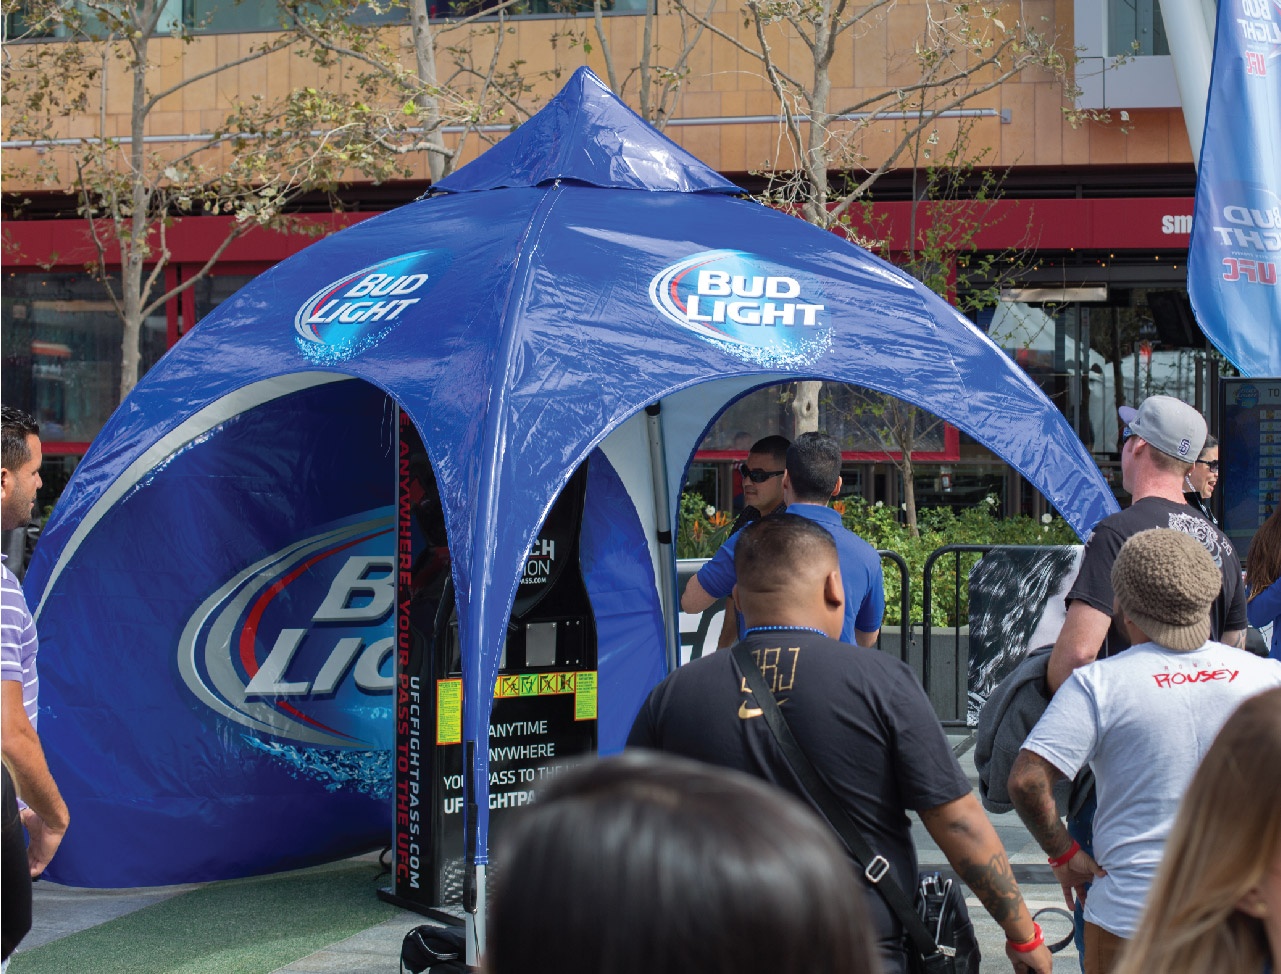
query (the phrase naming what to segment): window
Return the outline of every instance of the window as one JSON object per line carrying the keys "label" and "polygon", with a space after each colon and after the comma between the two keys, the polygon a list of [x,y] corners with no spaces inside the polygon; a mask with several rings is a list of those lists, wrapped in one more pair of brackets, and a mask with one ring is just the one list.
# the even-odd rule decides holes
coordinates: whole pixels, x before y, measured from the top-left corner
{"label": "window", "polygon": [[[280,30],[285,20],[275,0],[163,0],[164,8],[159,33],[176,32],[180,23],[189,31],[220,33],[268,31]],[[73,32],[64,25],[44,25],[32,22],[20,8],[4,16],[4,40],[69,38],[74,32],[98,38],[106,35],[106,30],[93,12],[80,3],[72,3],[83,17],[80,31]],[[506,10],[510,16],[571,16],[593,11],[593,0],[522,0]],[[347,16],[350,22],[362,25],[384,25],[407,24],[409,17],[407,0],[398,0],[389,4],[355,4]],[[428,13],[433,19],[468,16],[495,7],[499,0],[427,0]],[[602,10],[608,13],[644,13],[646,0],[602,0]]]}
{"label": "window", "polygon": [[198,323],[224,301],[255,278],[256,274],[219,274],[215,273],[201,279],[192,286],[194,297],[194,319]]}
{"label": "window", "polygon": [[[4,348],[2,377],[5,402],[30,412],[42,425],[42,438],[52,442],[87,442],[96,435],[118,403],[123,326],[101,283],[82,271],[58,273],[10,273],[6,278],[1,302],[0,347]],[[162,312],[145,320],[140,339],[140,374],[154,364],[166,348],[166,321]]]}
{"label": "window", "polygon": [[1158,0],[1107,0],[1108,23],[1107,36],[1107,56],[1112,57],[1133,55],[1138,56],[1169,55],[1170,51]]}
{"label": "window", "polygon": [[[1158,0],[1074,0],[1074,33],[1079,59],[1074,72],[1076,84],[1081,90],[1075,105],[1081,109],[1178,108],[1181,104],[1168,42]],[[1118,57],[1126,58],[1122,63],[1115,62]]]}

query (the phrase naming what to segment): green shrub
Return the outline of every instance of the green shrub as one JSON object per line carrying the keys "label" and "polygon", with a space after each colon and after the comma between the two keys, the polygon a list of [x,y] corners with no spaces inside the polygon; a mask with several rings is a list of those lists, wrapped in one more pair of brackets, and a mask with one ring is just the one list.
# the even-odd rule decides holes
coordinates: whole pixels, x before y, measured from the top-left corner
{"label": "green shrub", "polygon": [[[930,554],[946,545],[1070,545],[1080,543],[1073,531],[1060,517],[1047,515],[1041,521],[1022,514],[1002,519],[996,515],[997,499],[991,495],[985,501],[957,513],[949,508],[929,508],[918,511],[919,538],[912,538],[893,510],[880,503],[870,504],[861,497],[849,497],[834,503],[845,525],[878,549],[896,552],[908,565],[911,623],[923,623],[923,569]],[[701,495],[686,492],[681,498],[677,553],[682,558],[711,557],[724,541],[734,518],[706,505]],[[932,627],[950,627],[968,620],[968,573],[981,556],[977,553],[963,553],[958,556],[940,557],[933,567]],[[894,561],[882,559],[886,598],[885,625],[902,625],[900,571]],[[961,582],[959,595],[954,580],[958,557]]]}

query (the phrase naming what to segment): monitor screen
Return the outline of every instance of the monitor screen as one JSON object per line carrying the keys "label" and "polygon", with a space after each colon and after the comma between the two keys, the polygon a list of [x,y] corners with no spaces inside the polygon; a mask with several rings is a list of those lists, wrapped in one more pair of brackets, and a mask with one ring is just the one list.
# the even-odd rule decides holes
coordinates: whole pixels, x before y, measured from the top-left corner
{"label": "monitor screen", "polygon": [[1220,384],[1221,443],[1220,447],[1221,473],[1219,488],[1222,492],[1223,510],[1222,528],[1232,541],[1243,561],[1254,533],[1281,500],[1281,378],[1224,378]]}

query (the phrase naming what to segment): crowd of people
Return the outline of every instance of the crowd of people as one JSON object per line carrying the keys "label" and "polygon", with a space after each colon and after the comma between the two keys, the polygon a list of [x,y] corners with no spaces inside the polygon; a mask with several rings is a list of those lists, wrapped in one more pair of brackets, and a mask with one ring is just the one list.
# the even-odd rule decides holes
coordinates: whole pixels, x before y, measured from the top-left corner
{"label": "crowd of people", "polygon": [[[907,812],[914,812],[973,895],[1006,934],[1005,954],[1015,972],[1049,972],[1053,956],[1021,893],[1001,840],[976,797],[916,676],[906,664],[875,649],[885,606],[879,555],[828,504],[841,490],[841,447],[825,434],[805,433],[792,442],[771,436],[752,445],[742,466],[745,514],[723,547],[688,584],[681,606],[691,612],[731,599],[723,650],[681,666],[653,689],[635,718],[625,752],[558,775],[501,836],[485,963],[488,974],[626,974],[631,971],[892,974],[919,969],[920,947],[908,937],[895,897],[917,888],[918,863]],[[1245,652],[1246,627],[1281,615],[1281,512],[1274,513],[1253,541],[1246,575],[1234,548],[1203,507],[1218,481],[1217,449],[1199,412],[1174,398],[1153,395],[1135,409],[1123,407],[1122,484],[1133,502],[1099,523],[1087,540],[1041,686],[1044,708],[1008,775],[1010,797],[1078,917],[1078,953],[1084,974],[1163,972],[1264,974],[1281,955],[1281,662]],[[52,859],[70,820],[38,742],[35,628],[19,585],[6,566],[3,579],[4,956],[30,924],[30,883]],[[26,523],[40,482],[40,431],[28,417],[6,407],[3,414],[3,527]],[[1064,818],[1055,786],[1093,775],[1093,795]]]}
{"label": "crowd of people", "polygon": [[[1015,971],[1049,971],[1053,959],[1016,883],[1005,850],[961,770],[919,682],[907,666],[874,648],[885,601],[874,554],[827,506],[839,489],[840,447],[822,434],[804,434],[779,457],[755,444],[744,468],[744,483],[780,479],[765,516],[756,511],[687,585],[681,608],[695,612],[729,596],[733,648],[683,665],[653,690],[636,718],[625,753],[562,777],[505,842],[503,879],[490,926],[490,970],[679,971],[871,970],[892,973],[920,969],[881,879],[914,890],[917,864],[906,811],[914,811],[974,896],[1006,933],[1006,955]],[[1251,548],[1249,575],[1208,511],[1218,476],[1217,448],[1199,411],[1172,397],[1155,396],[1120,412],[1125,426],[1120,472],[1131,506],[1099,523],[1087,541],[1041,688],[1044,710],[1009,773],[1008,794],[1078,916],[1078,956],[1084,974],[1150,971],[1264,973],[1281,952],[1281,663],[1245,651],[1247,624],[1281,610],[1281,515],[1274,515]],[[794,740],[782,746],[739,661],[751,657]],[[787,748],[795,744],[818,771],[846,826],[807,788]],[[1055,797],[1057,783],[1093,772],[1092,792],[1065,821]],[[837,856],[829,844],[851,821],[874,854],[872,864],[844,838]],[[769,797],[729,797],[747,778],[775,786]],[[846,888],[853,914],[838,918],[829,900],[835,887]],[[776,875],[779,842],[795,845],[786,880]],[[569,937],[535,939],[544,920]],[[872,941],[873,957],[849,942],[849,931]],[[612,929],[606,917],[624,915],[630,922]]]}

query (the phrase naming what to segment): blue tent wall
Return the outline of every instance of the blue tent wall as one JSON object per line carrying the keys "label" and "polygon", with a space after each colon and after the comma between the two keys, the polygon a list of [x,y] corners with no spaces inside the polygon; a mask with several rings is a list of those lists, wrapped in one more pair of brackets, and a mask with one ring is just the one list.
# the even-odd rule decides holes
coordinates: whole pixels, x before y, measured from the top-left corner
{"label": "blue tent wall", "polygon": [[[644,523],[671,523],[681,475],[701,431],[722,405],[755,385],[812,377],[859,384],[918,404],[970,434],[1018,469],[1082,535],[1116,505],[1092,459],[1052,404],[994,343],[923,286],[858,248],[791,217],[730,195],[734,188],[638,120],[588,72],[580,71],[548,107],[513,135],[438,187],[442,192],[324,239],[262,275],[205,319],[150,371],[94,442],[50,521],[27,580],[46,632],[61,624],[45,607],[94,568],[84,562],[83,546],[120,498],[117,480],[164,474],[164,462],[207,417],[277,385],[357,376],[385,391],[410,414],[431,456],[445,508],[464,656],[464,737],[476,750],[468,788],[478,808],[476,863],[487,862],[488,720],[501,645],[526,550],[573,469],[647,406],[661,403],[658,484],[666,485],[666,510],[639,513]],[[765,327],[680,315],[693,308],[687,291],[703,272],[766,281],[799,316],[795,324]],[[673,569],[670,550],[649,542],[659,589]],[[654,500],[652,489],[622,477],[629,496]]]}

